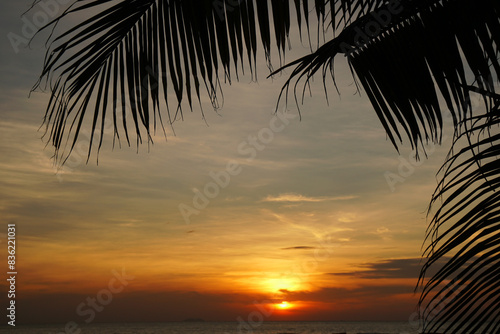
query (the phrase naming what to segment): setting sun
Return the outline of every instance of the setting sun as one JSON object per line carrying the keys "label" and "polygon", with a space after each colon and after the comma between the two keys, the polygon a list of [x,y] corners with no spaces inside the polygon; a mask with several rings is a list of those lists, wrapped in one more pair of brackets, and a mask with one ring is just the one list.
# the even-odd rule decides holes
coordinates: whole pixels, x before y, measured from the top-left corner
{"label": "setting sun", "polygon": [[292,305],[289,303],[285,301],[283,301],[276,306],[280,309],[289,309]]}

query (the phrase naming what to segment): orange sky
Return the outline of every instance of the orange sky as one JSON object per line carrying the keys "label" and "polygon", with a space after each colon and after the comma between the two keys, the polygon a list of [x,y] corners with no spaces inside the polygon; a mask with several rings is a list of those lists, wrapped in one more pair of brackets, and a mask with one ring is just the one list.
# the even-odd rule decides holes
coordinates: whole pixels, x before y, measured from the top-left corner
{"label": "orange sky", "polygon": [[[408,165],[411,148],[403,146],[399,156],[388,140],[365,94],[356,95],[347,65],[340,59],[337,74],[342,96],[337,96],[330,81],[330,106],[326,103],[320,78],[311,85],[312,98],[305,98],[300,122],[294,105],[288,105],[289,118],[276,130],[275,102],[286,76],[265,80],[267,68],[262,60],[258,83],[250,83],[249,77],[224,87],[225,106],[217,113],[212,112],[208,100],[202,102],[209,127],[196,109],[174,125],[175,135],[167,128],[167,141],[159,131],[148,153],[148,146],[112,148],[112,137],[106,138],[97,163],[95,154],[85,165],[85,139],[79,142],[79,149],[59,171],[50,158],[53,152],[40,139],[42,132],[37,132],[49,95],[35,92],[28,100],[27,95],[38,74],[43,57],[42,42],[16,53],[3,38],[0,136],[0,188],[1,246],[5,243],[6,224],[17,224],[18,305],[20,323],[69,322],[85,323],[91,313],[81,316],[77,310],[89,298],[112,298],[91,322],[124,321],[167,321],[191,318],[232,321],[258,313],[268,320],[407,320],[415,310],[417,297],[413,292],[418,276],[420,250],[426,227],[425,211],[436,182],[435,175],[447,149],[430,147],[429,159]],[[234,162],[240,169],[201,210],[194,207],[193,198]],[[23,28],[19,17],[29,2],[2,4],[3,34]],[[288,61],[308,52],[293,35]],[[182,204],[195,209],[188,223],[178,206]],[[124,272],[131,278],[122,289],[115,274]],[[399,175],[401,182],[388,185],[386,174]],[[276,306],[286,300],[291,307],[282,309]],[[6,263],[6,252],[0,252],[0,263]],[[252,138],[259,140],[258,146],[252,146]]]}

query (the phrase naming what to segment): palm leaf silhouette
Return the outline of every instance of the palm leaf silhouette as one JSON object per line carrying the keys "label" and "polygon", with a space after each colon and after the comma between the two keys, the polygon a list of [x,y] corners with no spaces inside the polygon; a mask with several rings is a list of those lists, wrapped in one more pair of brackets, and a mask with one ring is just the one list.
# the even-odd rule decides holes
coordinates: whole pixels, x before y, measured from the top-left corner
{"label": "palm leaf silhouette", "polygon": [[442,169],[442,178],[432,200],[433,205],[442,197],[443,201],[433,217],[427,236],[429,240],[425,253],[427,260],[422,269],[420,279],[424,285],[425,273],[441,258],[451,256],[444,266],[438,266],[440,270],[426,282],[420,301],[426,330],[433,332],[443,329],[447,332],[477,333],[482,332],[498,332],[499,326],[500,301],[498,297],[500,277],[500,236],[499,232],[500,214],[500,195],[496,190],[500,183],[500,136],[497,129],[500,124],[500,97],[492,102],[493,106],[489,113],[470,118],[471,125],[455,138],[453,146],[462,147],[461,141],[466,141],[465,147],[450,155]]}
{"label": "palm leaf silhouette", "polygon": [[[451,113],[455,125],[466,118],[470,105],[469,80],[466,73],[467,66],[477,81],[478,88],[494,93],[493,77],[500,73],[498,54],[492,44],[500,45],[500,30],[499,21],[500,3],[493,1],[465,1],[401,1],[401,10],[391,16],[391,20],[384,25],[379,25],[375,35],[370,37],[377,13],[388,12],[389,3],[359,18],[343,30],[341,34],[314,52],[286,66],[296,66],[283,90],[287,90],[294,80],[294,91],[302,78],[306,82],[321,69],[323,73],[332,72],[334,57],[340,53],[346,54],[353,72],[359,79],[378,115],[390,139],[396,148],[403,139],[402,132],[406,134],[413,148],[417,149],[419,144],[430,141],[439,142],[441,138],[442,114],[438,96],[444,98],[446,106]],[[461,52],[465,57],[466,63],[462,61]]]}
{"label": "palm leaf silhouette", "polygon": [[[50,86],[51,96],[44,119],[46,134],[55,149],[56,162],[67,158],[75,146],[82,127],[90,127],[92,135],[90,141],[97,140],[102,143],[107,113],[112,116],[114,139],[124,138],[130,146],[130,132],[135,132],[137,144],[151,140],[152,132],[164,125],[160,110],[165,108],[169,126],[182,116],[182,103],[186,100],[191,110],[200,99],[205,90],[215,109],[220,105],[221,81],[230,81],[247,67],[253,80],[257,78],[256,64],[259,47],[272,70],[271,49],[277,49],[281,58],[286,52],[292,17],[296,17],[300,33],[305,25],[308,41],[315,40],[310,30],[310,15],[314,15],[319,23],[318,32],[330,26],[334,37],[307,56],[291,62],[270,75],[292,67],[292,71],[279,96],[286,97],[291,87],[298,103],[300,82],[305,87],[314,74],[321,72],[324,81],[329,72],[334,78],[333,63],[337,55],[347,56],[353,76],[364,89],[396,150],[406,138],[417,152],[423,151],[423,143],[442,141],[443,113],[450,112],[454,124],[455,138],[453,150],[442,170],[443,178],[431,201],[434,205],[440,197],[444,200],[431,222],[420,281],[424,288],[420,302],[425,322],[424,331],[478,332],[481,323],[497,332],[498,310],[498,246],[498,197],[495,191],[500,175],[498,166],[499,138],[493,131],[498,122],[499,100],[494,83],[500,72],[499,54],[500,40],[500,2],[496,0],[315,0],[273,1],[247,0],[79,0],[59,17],[41,30],[47,29],[76,14],[89,13],[89,18],[51,39],[38,86]],[[485,114],[477,115],[472,112],[471,93],[484,97]],[[450,258],[430,280],[425,277],[427,269]],[[471,139],[479,132],[483,135],[475,142]],[[462,138],[470,138],[461,148]]]}
{"label": "palm leaf silhouette", "polygon": [[[290,28],[291,9],[288,1],[258,2],[249,1],[147,0],[95,0],[90,1],[78,1],[58,18],[41,29],[46,29],[73,15],[83,12],[98,13],[51,40],[40,79],[35,88],[49,83],[52,94],[45,116],[46,131],[56,151],[56,158],[65,158],[74,147],[84,121],[89,121],[92,134],[100,127],[100,141],[102,141],[104,120],[107,112],[112,112],[116,139],[120,139],[120,127],[130,145],[129,126],[135,131],[138,145],[144,139],[151,140],[151,130],[156,128],[156,120],[162,121],[159,113],[160,105],[167,107],[168,125],[182,116],[181,102],[187,100],[191,109],[195,98],[199,100],[201,91],[205,89],[215,109],[219,106],[220,79],[231,81],[233,68],[238,78],[238,68],[244,71],[246,61],[252,77],[256,78],[255,66],[257,51],[257,27],[260,31],[260,39],[264,53],[270,65],[271,40],[271,30],[275,31],[276,48],[284,55]],[[308,23],[309,8],[307,2],[296,1],[295,9],[298,17],[304,17]],[[176,106],[172,111],[168,103],[170,90],[175,94]],[[72,139],[67,153],[60,155],[60,150],[67,139]],[[324,19],[325,8],[317,7],[317,15]],[[93,115],[88,116],[86,110],[94,110]],[[121,127],[116,123],[122,117]]]}

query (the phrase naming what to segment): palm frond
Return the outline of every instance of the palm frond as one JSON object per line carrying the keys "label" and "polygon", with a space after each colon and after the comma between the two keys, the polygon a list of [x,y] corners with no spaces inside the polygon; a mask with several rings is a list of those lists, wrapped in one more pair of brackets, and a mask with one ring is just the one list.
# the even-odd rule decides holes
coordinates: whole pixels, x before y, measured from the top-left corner
{"label": "palm frond", "polygon": [[[222,0],[81,0],[75,2],[65,13],[41,29],[47,29],[78,15],[88,15],[86,19],[51,39],[40,79],[34,88],[50,86],[51,97],[46,112],[44,122],[49,140],[55,148],[57,160],[66,158],[75,146],[82,128],[90,129],[91,143],[98,135],[100,144],[103,138],[106,115],[112,116],[115,140],[123,135],[130,146],[129,131],[135,132],[138,145],[144,140],[150,141],[158,119],[163,127],[160,110],[166,108],[169,125],[182,116],[182,102],[187,100],[190,109],[205,89],[215,109],[219,107],[218,99],[222,80],[231,81],[233,70],[238,78],[238,70],[248,67],[256,79],[257,30],[260,30],[260,40],[269,64],[272,44],[271,30],[275,31],[275,45],[284,54],[290,27],[291,10],[288,1],[265,2]],[[295,7],[298,16],[308,18],[307,5]],[[169,103],[169,94],[173,95],[177,105],[171,110]],[[269,26],[272,21],[274,30]]]}
{"label": "palm frond", "polygon": [[[425,326],[423,332],[428,333],[440,331],[458,333],[496,333],[500,328],[500,247],[500,194],[497,190],[500,185],[500,99],[492,101],[494,106],[487,114],[471,117],[471,127],[464,123],[465,130],[454,139],[453,147],[465,147],[450,155],[442,169],[442,178],[432,199],[432,205],[443,199],[432,219],[427,235],[428,245],[423,253],[427,260],[421,271],[420,281],[424,288],[420,301]],[[431,268],[440,269],[425,282],[426,272]],[[450,258],[444,265],[438,264],[441,258]]]}
{"label": "palm frond", "polygon": [[[439,95],[444,99],[447,109],[451,112],[455,125],[467,117],[470,106],[470,96],[467,86],[473,80],[477,80],[479,88],[494,93],[493,78],[500,73],[499,53],[500,39],[500,2],[492,0],[473,1],[469,0],[427,0],[423,1],[401,0],[396,7],[394,1],[386,1],[369,13],[359,16],[336,37],[315,52],[287,65],[276,72],[290,66],[295,66],[282,92],[287,95],[290,85],[294,85],[295,96],[297,86],[302,79],[307,83],[314,74],[321,70],[323,77],[329,72],[333,75],[334,58],[339,54],[347,56],[352,71],[364,88],[392,143],[397,149],[403,138],[403,133],[407,136],[413,148],[418,150],[426,142],[440,142],[443,123]],[[467,72],[468,68],[472,73],[473,79]]]}

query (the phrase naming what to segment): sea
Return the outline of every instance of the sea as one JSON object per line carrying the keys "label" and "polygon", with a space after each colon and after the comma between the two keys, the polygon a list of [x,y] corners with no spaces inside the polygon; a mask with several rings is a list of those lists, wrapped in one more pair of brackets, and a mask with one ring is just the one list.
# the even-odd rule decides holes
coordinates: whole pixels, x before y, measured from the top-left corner
{"label": "sea", "polygon": [[0,333],[33,334],[105,334],[173,334],[307,334],[311,333],[320,334],[413,334],[420,333],[417,326],[408,322],[277,322],[266,321],[258,323],[218,322],[178,322],[158,323],[92,324],[65,330],[64,324],[60,325],[32,325],[18,326],[14,328],[0,327]]}

